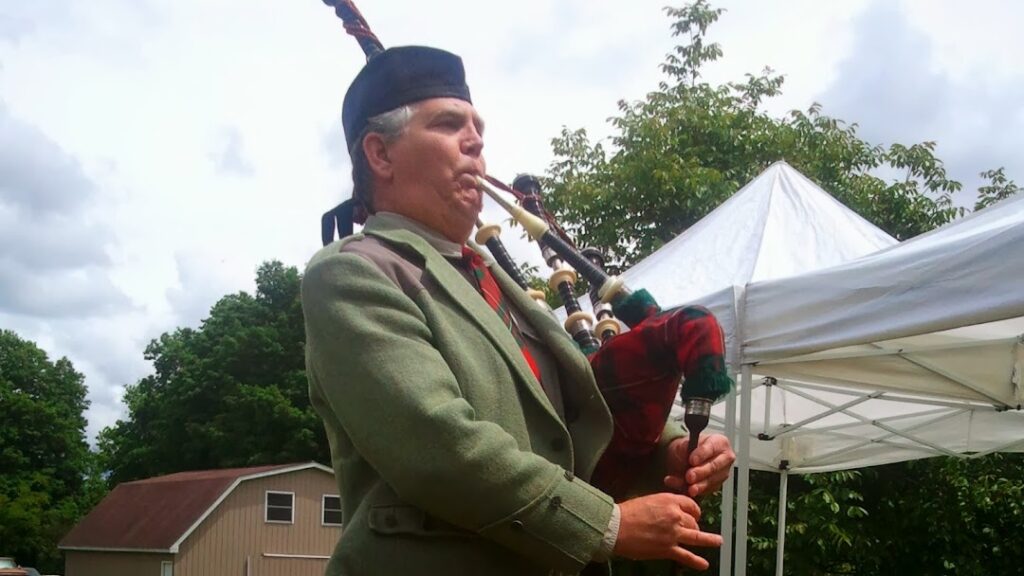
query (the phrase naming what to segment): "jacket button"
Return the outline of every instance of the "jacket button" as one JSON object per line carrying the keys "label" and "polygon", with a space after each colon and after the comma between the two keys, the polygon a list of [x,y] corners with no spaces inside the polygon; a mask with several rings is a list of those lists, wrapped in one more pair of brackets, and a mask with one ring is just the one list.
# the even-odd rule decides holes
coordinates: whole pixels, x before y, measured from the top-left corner
{"label": "jacket button", "polygon": [[563,437],[557,437],[550,441],[550,446],[553,451],[560,452],[566,449],[566,443]]}
{"label": "jacket button", "polygon": [[574,478],[574,476],[572,472],[568,470],[564,470],[564,476],[566,480],[571,482]]}
{"label": "jacket button", "polygon": [[385,517],[384,521],[386,526],[390,528],[394,528],[398,525],[398,521],[396,516],[390,514]]}
{"label": "jacket button", "polygon": [[551,498],[548,505],[549,509],[556,509],[560,507],[562,502],[561,497],[556,495]]}
{"label": "jacket button", "polygon": [[512,520],[511,525],[512,529],[519,531],[523,529],[524,525],[522,521],[518,520]]}

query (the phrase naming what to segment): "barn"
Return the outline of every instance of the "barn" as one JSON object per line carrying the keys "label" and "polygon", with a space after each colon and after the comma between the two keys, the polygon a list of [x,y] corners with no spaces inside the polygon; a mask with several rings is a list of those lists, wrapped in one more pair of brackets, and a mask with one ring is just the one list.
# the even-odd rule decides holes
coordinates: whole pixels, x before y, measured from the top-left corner
{"label": "barn", "polygon": [[296,464],[185,472],[119,484],[63,538],[58,547],[65,553],[65,576],[195,576],[219,574],[246,576],[321,576],[342,530],[341,505],[332,469],[316,463]]}

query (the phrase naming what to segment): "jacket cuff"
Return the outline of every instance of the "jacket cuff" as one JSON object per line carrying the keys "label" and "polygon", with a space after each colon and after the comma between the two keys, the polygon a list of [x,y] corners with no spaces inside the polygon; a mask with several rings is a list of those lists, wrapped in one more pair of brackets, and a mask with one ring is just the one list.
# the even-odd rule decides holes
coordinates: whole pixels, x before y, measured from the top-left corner
{"label": "jacket cuff", "polygon": [[549,488],[542,497],[512,516],[482,529],[481,534],[535,559],[560,571],[577,572],[593,559],[600,548],[611,519],[614,505],[611,497],[577,478],[570,472],[562,470],[553,480]]}
{"label": "jacket cuff", "polygon": [[599,549],[592,559],[593,562],[604,562],[610,560],[614,552],[614,548],[618,535],[621,522],[621,513],[619,505],[615,503],[608,526],[606,530]]}

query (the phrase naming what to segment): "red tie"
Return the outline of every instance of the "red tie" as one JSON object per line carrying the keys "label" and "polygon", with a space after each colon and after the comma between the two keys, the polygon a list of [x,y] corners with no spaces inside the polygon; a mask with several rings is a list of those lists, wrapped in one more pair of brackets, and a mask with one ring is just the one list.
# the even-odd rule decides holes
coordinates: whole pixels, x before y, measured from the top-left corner
{"label": "red tie", "polygon": [[504,298],[499,287],[490,271],[486,266],[479,254],[465,245],[462,249],[462,256],[461,264],[475,279],[478,290],[487,302],[498,315],[512,334],[518,344],[525,359],[538,381],[540,381],[540,371],[534,359],[527,348],[517,325],[513,321],[508,304]]}

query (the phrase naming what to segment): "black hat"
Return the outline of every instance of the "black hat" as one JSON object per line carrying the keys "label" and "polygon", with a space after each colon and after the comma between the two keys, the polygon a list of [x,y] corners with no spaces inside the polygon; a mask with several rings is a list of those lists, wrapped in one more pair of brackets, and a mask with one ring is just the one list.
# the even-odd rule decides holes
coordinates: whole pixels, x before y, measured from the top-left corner
{"label": "black hat", "polygon": [[342,120],[346,139],[350,152],[355,141],[364,129],[369,118],[401,106],[429,98],[450,97],[471,102],[470,95],[461,58],[451,53],[439,49],[419,46],[392,47],[371,58],[359,73],[349,88],[344,98]]}

